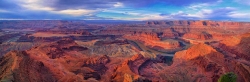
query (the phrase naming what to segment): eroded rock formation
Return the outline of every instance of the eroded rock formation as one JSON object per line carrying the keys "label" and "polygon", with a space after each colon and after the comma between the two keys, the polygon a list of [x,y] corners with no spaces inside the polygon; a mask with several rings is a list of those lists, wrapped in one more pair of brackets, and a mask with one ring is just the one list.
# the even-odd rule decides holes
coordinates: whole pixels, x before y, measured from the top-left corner
{"label": "eroded rock formation", "polygon": [[[0,81],[25,82],[108,82],[189,82],[216,82],[221,75],[230,72],[234,72],[237,76],[237,82],[250,82],[250,58],[249,54],[250,44],[250,34],[245,30],[241,30],[248,27],[249,23],[235,22],[203,21],[157,21],[149,22],[145,25],[104,25],[93,25],[96,29],[82,29],[85,24],[77,23],[72,23],[69,21],[56,21],[48,24],[48,28],[35,29],[35,32],[26,32],[15,35],[8,35],[9,32],[3,32],[2,37],[3,42],[0,46],[1,51],[7,54],[0,58]],[[26,24],[31,22],[29,21],[25,22],[19,22],[17,27],[34,26],[38,24]],[[44,26],[49,21],[40,21],[41,25],[36,27]],[[11,27],[12,26],[10,22],[4,22],[3,25]],[[175,51],[170,53],[168,50],[175,49],[176,47],[178,52]],[[12,37],[17,35],[21,37],[14,38]],[[88,24],[86,28],[91,28]],[[75,28],[73,27],[81,27],[81,29]],[[12,50],[20,50],[18,51],[10,51]]]}

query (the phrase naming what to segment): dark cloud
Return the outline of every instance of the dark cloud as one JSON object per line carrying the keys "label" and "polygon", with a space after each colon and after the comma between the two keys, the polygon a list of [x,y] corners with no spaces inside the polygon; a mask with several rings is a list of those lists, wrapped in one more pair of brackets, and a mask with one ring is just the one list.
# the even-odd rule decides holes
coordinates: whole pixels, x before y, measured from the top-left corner
{"label": "dark cloud", "polygon": [[77,16],[77,17],[65,15],[52,13],[47,12],[43,11],[26,11],[24,12],[18,12],[18,14],[16,13],[8,12],[0,13],[0,19],[27,19],[36,20],[51,19],[55,19],[70,20],[75,20],[90,19],[105,19],[100,17],[99,17],[92,15],[94,16]]}
{"label": "dark cloud", "polygon": [[[187,6],[194,3],[211,3],[219,1],[220,0],[43,0],[38,4],[41,4],[45,6],[49,6],[60,10],[67,9],[78,9],[82,8],[89,9],[106,8],[110,8],[115,6],[113,5],[116,4],[117,2],[124,3],[122,4],[128,7],[142,7],[151,5],[157,3],[164,3],[169,5],[182,6]],[[7,9],[11,8],[13,9],[20,8],[19,2],[21,1],[15,0],[0,0],[0,8]],[[22,1],[20,2],[24,2],[26,1]]]}
{"label": "dark cloud", "polygon": [[213,3],[218,1],[220,0],[158,0],[164,2],[171,5],[182,6],[187,6],[194,3]]}
{"label": "dark cloud", "polygon": [[167,16],[171,14],[168,13],[162,13],[158,15],[162,16]]}
{"label": "dark cloud", "polygon": [[218,8],[220,9],[216,9],[212,11],[213,12],[209,14],[209,17],[220,17],[218,16],[223,17],[227,16],[232,12],[236,10],[237,9],[231,8]]}
{"label": "dark cloud", "polygon": [[58,9],[66,9],[73,8],[77,9],[82,8],[90,9],[105,8],[110,8],[115,6],[112,6],[118,2],[124,3],[122,4],[128,7],[142,7],[151,5],[157,3],[164,3],[169,5],[182,6],[187,6],[194,3],[212,3],[217,1],[219,0],[59,0],[53,5],[52,6]]}
{"label": "dark cloud", "polygon": [[2,16],[1,19],[53,19],[62,18],[62,16],[61,15],[57,15],[49,13],[43,12],[28,12],[24,13],[20,12],[18,14],[16,13],[10,13],[6,12],[8,13],[0,13],[0,16]]}
{"label": "dark cloud", "polygon": [[78,9],[82,8],[89,9],[104,8],[108,8],[113,7],[113,5],[117,2],[114,2],[110,0],[59,0],[53,5],[51,6],[60,10],[61,9]]}
{"label": "dark cloud", "polygon": [[14,2],[12,1],[14,0],[0,0],[0,9],[9,10],[15,10],[20,9],[20,6]]}
{"label": "dark cloud", "polygon": [[[136,8],[141,7],[146,7],[160,3],[165,3],[163,4],[169,5],[185,7],[191,5],[189,4],[202,3],[214,3],[220,0],[43,0],[40,4],[44,6],[48,6],[54,8],[58,10],[73,9],[87,9],[94,10],[100,8],[102,9],[113,8],[115,3],[116,5],[118,2],[122,3],[126,7]],[[16,0],[0,0],[0,9],[9,11],[13,11],[11,12],[0,12],[0,18],[7,19],[73,19],[77,20],[80,19],[108,19],[95,16],[77,16],[77,17],[66,15],[59,14],[47,12],[45,11],[30,11],[20,12],[18,11],[22,11],[22,7],[20,7],[20,3],[16,2],[14,1]],[[213,9],[211,13],[202,13],[205,17],[207,19],[212,19],[216,20],[225,19],[230,19],[229,14],[230,13],[234,11],[235,11],[235,9],[229,8],[221,8],[219,9],[215,9],[214,11]],[[202,18],[188,16],[188,14],[186,13],[170,14],[172,13],[164,13],[158,15],[163,16],[170,16],[174,19],[200,19]]]}

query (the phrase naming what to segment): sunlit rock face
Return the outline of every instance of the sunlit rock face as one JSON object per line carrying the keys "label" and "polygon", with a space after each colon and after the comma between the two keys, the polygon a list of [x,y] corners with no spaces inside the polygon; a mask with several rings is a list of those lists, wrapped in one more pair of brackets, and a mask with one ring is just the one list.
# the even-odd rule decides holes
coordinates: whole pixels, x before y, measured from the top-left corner
{"label": "sunlit rock face", "polygon": [[164,41],[160,40],[160,39],[156,33],[150,33],[144,32],[146,33],[141,33],[129,35],[124,35],[123,37],[130,40],[136,40],[140,41],[144,43],[144,45],[151,47],[159,47],[165,49],[174,49],[180,47],[180,45],[178,41],[172,40],[166,40]]}
{"label": "sunlit rock face", "polygon": [[[32,80],[33,81],[65,81],[63,80],[72,81],[138,81],[186,81],[216,81],[222,73],[229,71],[235,71],[238,75],[239,81],[248,81],[247,76],[248,78],[247,72],[244,72],[248,69],[245,64],[241,64],[235,60],[230,61],[221,53],[217,51],[210,46],[205,44],[198,44],[194,45],[188,49],[183,51],[177,52],[174,57],[172,65],[164,63],[165,59],[164,56],[160,56],[160,55],[155,58],[147,58],[142,55],[138,54],[128,57],[118,58],[120,57],[110,57],[106,55],[96,55],[90,56],[86,54],[81,53],[78,51],[84,51],[87,49],[75,49],[70,49],[71,46],[79,46],[71,42],[63,40],[57,43],[67,43],[67,45],[57,45],[58,49],[55,50],[56,52],[61,51],[60,48],[64,49],[68,52],[59,52],[63,55],[51,56],[57,54],[47,54],[40,51],[48,48],[49,50],[54,45],[47,45],[29,50],[20,52],[16,51],[10,52],[4,56],[1,60],[1,67],[2,73],[0,77],[2,81],[16,81],[23,82]],[[179,77],[184,76],[186,77]]]}
{"label": "sunlit rock face", "polygon": [[248,33],[245,34],[237,36],[228,37],[226,38],[222,41],[221,42],[219,45],[219,47],[226,51],[231,52],[229,53],[236,54],[234,55],[238,58],[242,58],[248,60],[250,59],[250,50],[249,52],[250,46],[249,44],[250,40],[250,34]]}
{"label": "sunlit rock face", "polygon": [[[191,81],[195,79],[201,81],[217,81],[220,75],[226,72],[230,72],[231,71],[237,74],[238,74],[238,81],[249,81],[248,76],[249,78],[249,71],[246,71],[250,69],[249,68],[248,64],[250,63],[242,62],[242,60],[232,59],[230,58],[232,57],[228,57],[227,58],[228,54],[223,54],[220,52],[219,52],[212,47],[208,45],[204,44],[198,44],[194,45],[188,49],[183,51],[177,52],[174,57],[174,63],[171,65],[174,66],[179,67],[179,70],[186,70],[185,75],[190,75],[190,74],[195,77],[190,77],[189,78],[190,82]],[[206,77],[196,77],[195,78],[196,74],[199,75],[204,76]],[[244,59],[246,57],[239,57]],[[204,74],[199,74],[202,72]],[[249,62],[250,61],[246,60],[247,61]],[[195,68],[192,67],[197,67]],[[238,69],[243,69],[241,70]]]}

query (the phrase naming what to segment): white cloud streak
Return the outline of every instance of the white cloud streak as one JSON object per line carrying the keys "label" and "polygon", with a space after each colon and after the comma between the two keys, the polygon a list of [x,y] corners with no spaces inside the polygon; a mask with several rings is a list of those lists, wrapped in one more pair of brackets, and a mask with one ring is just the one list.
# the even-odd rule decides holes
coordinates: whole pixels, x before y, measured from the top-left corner
{"label": "white cloud streak", "polygon": [[3,13],[9,12],[11,11],[0,9],[0,12],[5,12]]}
{"label": "white cloud streak", "polygon": [[[47,2],[50,2],[52,5],[52,3],[56,1],[57,0],[51,0],[47,1],[49,0],[44,1],[40,0],[21,0],[20,2],[20,6],[21,6],[28,10],[39,11],[46,11],[52,13],[61,14],[75,16],[90,15],[92,13],[96,12],[96,10],[80,9],[69,9],[61,10],[57,10],[49,6],[46,5],[51,5],[49,4],[44,5],[46,1]],[[119,2],[118,5],[115,6],[121,6],[121,5]]]}
{"label": "white cloud streak", "polygon": [[233,0],[236,2],[241,4],[250,5],[250,0]]}

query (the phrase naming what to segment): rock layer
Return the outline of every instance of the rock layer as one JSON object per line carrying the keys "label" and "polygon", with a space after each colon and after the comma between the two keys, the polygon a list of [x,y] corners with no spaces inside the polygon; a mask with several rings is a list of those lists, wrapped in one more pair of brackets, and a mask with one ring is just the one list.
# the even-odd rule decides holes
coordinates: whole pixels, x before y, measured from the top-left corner
{"label": "rock layer", "polygon": [[[22,36],[18,39],[8,35],[14,33],[20,29],[17,29],[12,32],[1,32],[1,36],[4,40],[0,47],[4,52],[11,51],[7,54],[0,58],[0,81],[25,82],[108,82],[189,82],[216,82],[221,75],[230,72],[234,72],[237,76],[237,82],[250,82],[250,73],[249,52],[250,34],[245,30],[250,23],[236,22],[202,21],[159,21],[147,22],[147,24],[104,25],[100,24],[96,25],[86,25],[80,21],[55,21],[51,23],[46,23],[49,21],[38,21],[38,23],[44,23],[36,27],[37,23],[32,24],[28,24],[30,21],[23,22],[19,21],[16,27],[35,26],[32,31],[18,32],[21,33],[13,36]],[[0,22],[2,25],[10,27],[14,25],[9,22]],[[34,28],[43,26],[48,24],[48,28]],[[178,52],[170,52],[171,50],[177,48]],[[21,50],[19,51],[12,51],[12,50]],[[46,36],[42,34],[47,34]]]}

